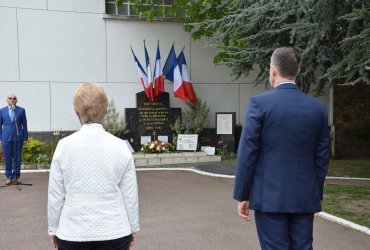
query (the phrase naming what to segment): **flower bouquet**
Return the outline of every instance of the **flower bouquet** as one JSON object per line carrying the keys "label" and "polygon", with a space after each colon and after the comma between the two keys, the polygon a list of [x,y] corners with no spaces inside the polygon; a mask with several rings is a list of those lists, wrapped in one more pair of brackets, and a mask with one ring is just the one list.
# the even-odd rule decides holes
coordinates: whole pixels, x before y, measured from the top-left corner
{"label": "flower bouquet", "polygon": [[221,140],[219,141],[218,142],[218,146],[216,150],[217,151],[217,155],[224,156],[230,155],[230,152],[228,148],[227,144],[223,143],[225,142]]}
{"label": "flower bouquet", "polygon": [[156,140],[157,141],[151,141],[146,144],[143,145],[141,149],[142,152],[147,153],[167,153],[174,152],[175,150],[175,146],[170,143],[168,143]]}

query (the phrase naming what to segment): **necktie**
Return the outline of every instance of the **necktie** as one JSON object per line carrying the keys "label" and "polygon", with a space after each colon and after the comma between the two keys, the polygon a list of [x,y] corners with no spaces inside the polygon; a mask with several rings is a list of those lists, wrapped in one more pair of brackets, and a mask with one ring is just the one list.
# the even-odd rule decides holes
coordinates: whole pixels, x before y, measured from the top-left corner
{"label": "necktie", "polygon": [[14,121],[14,114],[12,109],[10,107],[9,111],[9,115],[12,122]]}

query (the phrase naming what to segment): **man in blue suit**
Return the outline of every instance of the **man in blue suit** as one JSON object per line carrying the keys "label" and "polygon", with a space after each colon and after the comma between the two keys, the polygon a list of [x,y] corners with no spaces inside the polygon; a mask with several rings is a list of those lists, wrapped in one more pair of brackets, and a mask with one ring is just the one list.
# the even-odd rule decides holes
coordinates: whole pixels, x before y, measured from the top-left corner
{"label": "man in blue suit", "polygon": [[17,101],[17,97],[13,94],[8,94],[7,101],[8,105],[0,110],[0,142],[4,154],[5,164],[5,178],[6,176],[5,184],[9,185],[13,183],[17,183],[18,179],[20,176],[20,164],[23,145],[27,142],[28,138],[27,121],[26,116],[25,109],[16,105]]}
{"label": "man in blue suit", "polygon": [[235,180],[234,197],[238,202],[238,214],[243,220],[250,221],[249,209],[255,210],[255,220],[261,248],[265,250],[307,250],[312,249],[313,236],[313,223],[314,213],[321,211],[321,201],[323,193],[323,187],[328,168],[329,156],[329,132],[327,110],[324,104],[312,97],[303,93],[294,83],[299,71],[302,56],[294,49],[285,47],[276,49],[271,57],[270,74],[270,82],[274,90],[251,97],[246,114],[238,151],[237,167]]}

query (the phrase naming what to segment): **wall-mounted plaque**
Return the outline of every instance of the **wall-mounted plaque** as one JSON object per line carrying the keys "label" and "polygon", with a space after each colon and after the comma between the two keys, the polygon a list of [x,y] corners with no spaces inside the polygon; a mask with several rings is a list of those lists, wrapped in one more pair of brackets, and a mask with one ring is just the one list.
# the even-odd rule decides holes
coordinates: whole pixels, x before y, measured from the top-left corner
{"label": "wall-mounted plaque", "polygon": [[198,138],[198,134],[179,134],[177,138],[177,150],[182,150],[195,151],[197,150]]}
{"label": "wall-mounted plaque", "polygon": [[142,136],[140,137],[141,145],[143,145],[149,143],[151,140],[151,136]]}
{"label": "wall-mounted plaque", "polygon": [[232,152],[236,151],[235,150],[235,130],[236,116],[236,112],[216,112],[216,137],[219,142],[222,141],[223,144],[228,146],[228,149]]}
{"label": "wall-mounted plaque", "polygon": [[230,112],[230,114],[221,113],[217,113],[216,116],[216,120],[217,134],[233,134],[233,116]]}
{"label": "wall-mounted plaque", "polygon": [[168,136],[160,136],[159,134],[158,139],[158,140],[164,142],[168,143]]}

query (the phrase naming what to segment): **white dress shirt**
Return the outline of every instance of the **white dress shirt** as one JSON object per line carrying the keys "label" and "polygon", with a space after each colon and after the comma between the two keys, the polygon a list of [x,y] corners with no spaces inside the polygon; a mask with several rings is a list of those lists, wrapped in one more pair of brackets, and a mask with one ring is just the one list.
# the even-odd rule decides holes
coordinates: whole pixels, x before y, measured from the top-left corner
{"label": "white dress shirt", "polygon": [[105,131],[101,124],[84,124],[79,131],[59,141],[51,164],[48,194],[48,223],[49,235],[55,235],[61,239],[71,241],[100,241],[121,238],[139,230],[138,195],[135,167],[133,157],[125,142]]}

